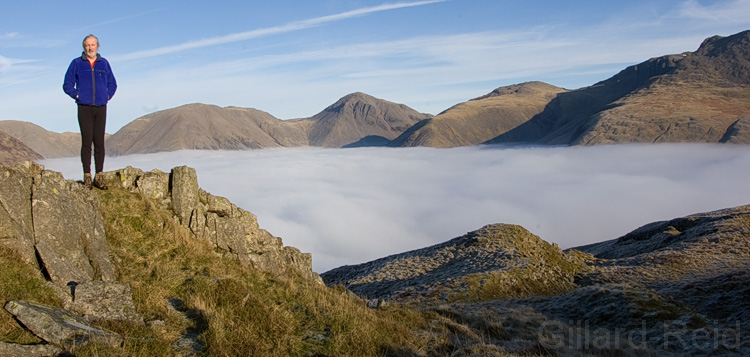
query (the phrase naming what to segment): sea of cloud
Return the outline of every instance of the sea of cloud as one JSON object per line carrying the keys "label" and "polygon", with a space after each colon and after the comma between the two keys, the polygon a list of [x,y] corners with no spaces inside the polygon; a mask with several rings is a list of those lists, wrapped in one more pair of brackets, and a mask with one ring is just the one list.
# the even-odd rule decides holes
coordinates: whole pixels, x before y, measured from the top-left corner
{"label": "sea of cloud", "polygon": [[[519,224],[545,240],[567,248],[616,238],[648,223],[706,211],[750,204],[750,146],[699,144],[659,144],[655,145],[619,145],[588,147],[513,147],[489,146],[446,149],[422,148],[373,148],[339,149],[306,148],[241,151],[185,151],[106,158],[106,170],[132,166],[145,170],[158,169],[168,172],[172,167],[187,165],[196,168],[200,186],[212,194],[226,197],[236,205],[255,214],[261,227],[282,238],[284,243],[313,254],[313,270],[321,273],[342,265],[358,264],[386,256],[443,242],[491,223]],[[66,178],[80,180],[81,172],[79,158],[44,160],[45,168],[62,172]]]}

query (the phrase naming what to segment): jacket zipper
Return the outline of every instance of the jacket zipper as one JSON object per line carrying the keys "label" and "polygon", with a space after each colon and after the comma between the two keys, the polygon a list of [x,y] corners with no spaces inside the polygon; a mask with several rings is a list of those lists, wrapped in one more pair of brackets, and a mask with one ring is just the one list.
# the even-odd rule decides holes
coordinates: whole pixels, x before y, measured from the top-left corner
{"label": "jacket zipper", "polygon": [[92,80],[92,105],[96,106],[95,97],[96,88],[95,83],[95,71],[94,66],[91,66]]}

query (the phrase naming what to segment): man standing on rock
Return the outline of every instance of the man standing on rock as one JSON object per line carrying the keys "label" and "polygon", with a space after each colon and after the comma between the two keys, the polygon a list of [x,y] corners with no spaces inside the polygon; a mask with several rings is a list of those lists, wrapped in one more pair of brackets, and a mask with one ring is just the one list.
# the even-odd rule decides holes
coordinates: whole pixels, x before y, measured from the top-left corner
{"label": "man standing on rock", "polygon": [[[106,105],[113,96],[117,88],[117,84],[110,66],[109,62],[98,54],[99,42],[97,36],[89,35],[83,39],[83,52],[81,56],[74,59],[69,66],[65,75],[63,86],[64,92],[76,101],[78,108],[78,118],[81,134],[82,144],[80,153],[84,174],[83,184],[90,189],[92,185],[103,190],[107,189],[102,172],[105,154],[104,142],[106,119]],[[92,183],[91,170],[92,142],[94,147],[94,157],[96,174]]]}

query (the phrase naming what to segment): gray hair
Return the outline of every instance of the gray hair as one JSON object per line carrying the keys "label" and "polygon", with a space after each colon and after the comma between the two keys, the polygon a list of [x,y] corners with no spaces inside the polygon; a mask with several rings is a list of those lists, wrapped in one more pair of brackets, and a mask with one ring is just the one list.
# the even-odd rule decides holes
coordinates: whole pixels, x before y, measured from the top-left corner
{"label": "gray hair", "polygon": [[97,46],[99,45],[99,41],[97,37],[95,35],[91,34],[89,34],[83,39],[82,44],[85,50],[85,41],[90,38],[94,38],[96,40],[97,44]]}

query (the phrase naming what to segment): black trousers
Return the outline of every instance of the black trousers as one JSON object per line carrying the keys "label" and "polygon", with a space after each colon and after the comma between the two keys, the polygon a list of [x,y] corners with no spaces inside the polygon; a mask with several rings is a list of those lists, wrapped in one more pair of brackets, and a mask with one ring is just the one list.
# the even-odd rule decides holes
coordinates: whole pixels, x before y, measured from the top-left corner
{"label": "black trousers", "polygon": [[78,119],[81,135],[81,149],[80,154],[84,173],[91,173],[92,143],[94,151],[95,168],[96,172],[102,172],[103,168],[105,153],[104,139],[105,135],[106,117],[106,106],[94,106],[78,105]]}

